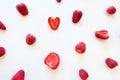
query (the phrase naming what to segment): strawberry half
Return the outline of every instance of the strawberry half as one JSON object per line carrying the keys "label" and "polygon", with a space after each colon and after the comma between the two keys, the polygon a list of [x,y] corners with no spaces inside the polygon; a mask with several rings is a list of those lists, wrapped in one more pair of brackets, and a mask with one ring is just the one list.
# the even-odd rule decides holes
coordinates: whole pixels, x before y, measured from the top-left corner
{"label": "strawberry half", "polygon": [[2,30],[6,30],[6,28],[4,24],[0,21],[0,29]]}
{"label": "strawberry half", "polygon": [[84,53],[86,49],[86,44],[83,42],[78,43],[75,47],[75,50],[79,53]]}
{"label": "strawberry half", "polygon": [[17,4],[16,7],[17,10],[20,14],[24,16],[28,15],[29,11],[28,13],[28,9],[26,5],[27,4],[21,3],[19,4]]}
{"label": "strawberry half", "polygon": [[60,62],[60,58],[58,54],[54,52],[52,52],[45,58],[44,62],[47,66],[54,70],[58,67]]}
{"label": "strawberry half", "polygon": [[107,58],[105,61],[108,67],[112,69],[116,67],[117,66],[118,66],[117,60],[116,62],[115,60],[111,58]]}
{"label": "strawberry half", "polygon": [[96,31],[95,34],[96,37],[101,39],[105,39],[105,40],[109,38],[109,35],[107,30],[99,30],[101,31]]}
{"label": "strawberry half", "polygon": [[25,72],[23,70],[19,70],[12,78],[11,80],[24,80]]}
{"label": "strawberry half", "polygon": [[57,29],[59,26],[60,22],[60,18],[58,17],[54,17],[56,18],[49,17],[48,20],[48,22],[52,30],[57,30]]}
{"label": "strawberry half", "polygon": [[74,23],[78,23],[80,20],[83,14],[82,11],[78,10],[76,10],[73,12],[72,21]]}
{"label": "strawberry half", "polygon": [[83,69],[80,69],[79,71],[79,75],[82,80],[87,80],[87,79],[89,76],[88,72]]}

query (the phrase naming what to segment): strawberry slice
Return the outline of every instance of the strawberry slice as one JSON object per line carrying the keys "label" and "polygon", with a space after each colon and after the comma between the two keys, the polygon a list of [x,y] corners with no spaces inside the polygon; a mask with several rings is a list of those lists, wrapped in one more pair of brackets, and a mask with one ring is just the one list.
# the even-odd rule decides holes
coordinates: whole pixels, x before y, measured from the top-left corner
{"label": "strawberry slice", "polygon": [[6,30],[6,28],[4,24],[0,21],[0,29],[2,30]]}
{"label": "strawberry slice", "polygon": [[1,58],[4,54],[5,56],[6,51],[5,48],[0,46],[0,56]]}
{"label": "strawberry slice", "polygon": [[17,10],[20,14],[24,16],[28,15],[29,11],[28,13],[28,9],[26,5],[27,4],[21,3],[19,4],[17,4],[16,7]]}
{"label": "strawberry slice", "polygon": [[73,12],[72,21],[74,23],[78,23],[80,20],[83,14],[82,11],[78,10],[76,10]]}
{"label": "strawberry slice", "polygon": [[49,17],[48,20],[48,22],[52,30],[57,30],[57,29],[59,26],[60,22],[60,18],[58,17],[54,17],[56,18]]}
{"label": "strawberry slice", "polygon": [[30,34],[29,33],[26,37],[26,42],[28,45],[32,45],[34,42],[35,44],[36,38],[34,35]]}
{"label": "strawberry slice", "polygon": [[75,50],[79,53],[84,53],[86,49],[86,44],[84,42],[80,42],[75,46]]}
{"label": "strawberry slice", "polygon": [[54,70],[58,67],[60,62],[60,58],[58,54],[54,52],[52,52],[45,58],[44,62],[47,66]]}
{"label": "strawberry slice", "polygon": [[107,8],[106,11],[107,13],[111,15],[115,14],[116,10],[117,9],[113,6],[111,6]]}
{"label": "strawberry slice", "polygon": [[115,60],[111,58],[107,58],[105,61],[108,67],[112,69],[116,67],[117,66],[118,66],[117,60],[116,62]]}
{"label": "strawberry slice", "polygon": [[25,72],[23,70],[19,70],[12,78],[11,80],[24,80]]}
{"label": "strawberry slice", "polygon": [[87,79],[89,76],[88,72],[83,69],[80,69],[79,71],[79,75],[82,80],[87,80]]}
{"label": "strawberry slice", "polygon": [[95,34],[96,37],[101,39],[105,39],[105,40],[109,38],[109,35],[107,30],[99,30],[101,31],[96,31]]}

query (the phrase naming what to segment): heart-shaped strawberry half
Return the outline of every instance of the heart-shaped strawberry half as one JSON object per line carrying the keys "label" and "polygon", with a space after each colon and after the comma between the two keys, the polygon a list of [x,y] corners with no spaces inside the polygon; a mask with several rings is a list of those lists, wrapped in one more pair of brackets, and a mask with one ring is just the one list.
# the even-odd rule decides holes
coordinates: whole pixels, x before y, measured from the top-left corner
{"label": "heart-shaped strawberry half", "polygon": [[49,17],[48,20],[48,22],[52,30],[57,30],[59,26],[60,22],[60,18],[58,17],[54,17],[56,18]]}
{"label": "heart-shaped strawberry half", "polygon": [[58,54],[54,52],[52,52],[45,58],[44,62],[47,66],[54,70],[58,67],[60,62],[60,58]]}

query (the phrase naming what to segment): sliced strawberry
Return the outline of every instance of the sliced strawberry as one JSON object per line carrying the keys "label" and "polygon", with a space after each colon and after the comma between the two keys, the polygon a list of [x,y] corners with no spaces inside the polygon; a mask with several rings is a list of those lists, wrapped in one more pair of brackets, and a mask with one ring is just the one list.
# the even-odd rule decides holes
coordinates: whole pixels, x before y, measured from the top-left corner
{"label": "sliced strawberry", "polygon": [[44,63],[52,69],[54,70],[58,67],[60,62],[60,58],[58,54],[54,52],[52,52],[45,58]]}
{"label": "sliced strawberry", "polygon": [[28,13],[28,9],[26,5],[27,4],[21,3],[19,4],[17,4],[16,7],[17,10],[20,14],[24,16],[28,15],[29,11]]}
{"label": "sliced strawberry", "polygon": [[0,57],[4,55],[5,55],[6,52],[4,47],[0,47]]}
{"label": "sliced strawberry", "polygon": [[80,69],[79,71],[79,75],[82,80],[87,80],[87,79],[89,76],[88,72],[83,69]]}
{"label": "sliced strawberry", "polygon": [[19,70],[12,78],[11,80],[24,80],[25,72],[23,70]]}
{"label": "sliced strawberry", "polygon": [[108,67],[112,69],[116,67],[117,66],[118,66],[117,60],[116,62],[115,60],[111,58],[107,58],[105,61]]}
{"label": "sliced strawberry", "polygon": [[74,23],[78,23],[80,20],[83,14],[82,11],[78,10],[76,10],[73,12],[72,21]]}
{"label": "sliced strawberry", "polygon": [[36,40],[36,37],[31,34],[28,34],[26,37],[26,42],[28,45],[32,45]]}
{"label": "sliced strawberry", "polygon": [[112,15],[116,12],[116,8],[113,6],[111,6],[107,8],[106,11],[108,14]]}
{"label": "sliced strawberry", "polygon": [[59,26],[60,22],[60,18],[58,17],[54,17],[56,18],[49,17],[48,20],[48,22],[52,30],[57,30],[57,29]]}
{"label": "sliced strawberry", "polygon": [[108,39],[109,37],[108,31],[106,30],[99,30],[101,31],[96,31],[95,34],[96,37],[102,39]]}
{"label": "sliced strawberry", "polygon": [[2,30],[6,30],[6,28],[4,24],[0,21],[0,29]]}
{"label": "sliced strawberry", "polygon": [[79,53],[84,53],[86,50],[86,44],[84,42],[80,42],[75,46],[75,50]]}

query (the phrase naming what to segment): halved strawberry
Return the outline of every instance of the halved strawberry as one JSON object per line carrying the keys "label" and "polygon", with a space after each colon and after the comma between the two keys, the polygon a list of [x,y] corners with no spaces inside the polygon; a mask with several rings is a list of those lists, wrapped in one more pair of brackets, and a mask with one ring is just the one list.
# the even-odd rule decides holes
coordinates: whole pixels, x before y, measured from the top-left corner
{"label": "halved strawberry", "polygon": [[54,70],[55,69],[59,66],[60,60],[60,58],[58,54],[54,52],[52,52],[45,58],[44,63],[52,69]]}
{"label": "halved strawberry", "polygon": [[57,30],[57,29],[59,26],[60,22],[60,18],[58,17],[54,17],[56,18],[49,17],[48,20],[48,22],[52,30]]}
{"label": "halved strawberry", "polygon": [[12,78],[11,80],[24,80],[25,73],[24,70],[19,70]]}
{"label": "halved strawberry", "polygon": [[2,30],[6,30],[6,26],[0,21],[0,29]]}
{"label": "halved strawberry", "polygon": [[84,42],[80,42],[75,46],[75,50],[79,53],[84,53],[86,49],[86,44]]}
{"label": "halved strawberry", "polygon": [[106,58],[105,63],[106,61],[107,66],[112,69],[116,67],[117,65],[118,67],[118,62],[111,58]]}
{"label": "halved strawberry", "polygon": [[109,37],[108,31],[106,30],[99,30],[101,31],[96,31],[95,34],[96,37],[102,39],[108,39]]}

